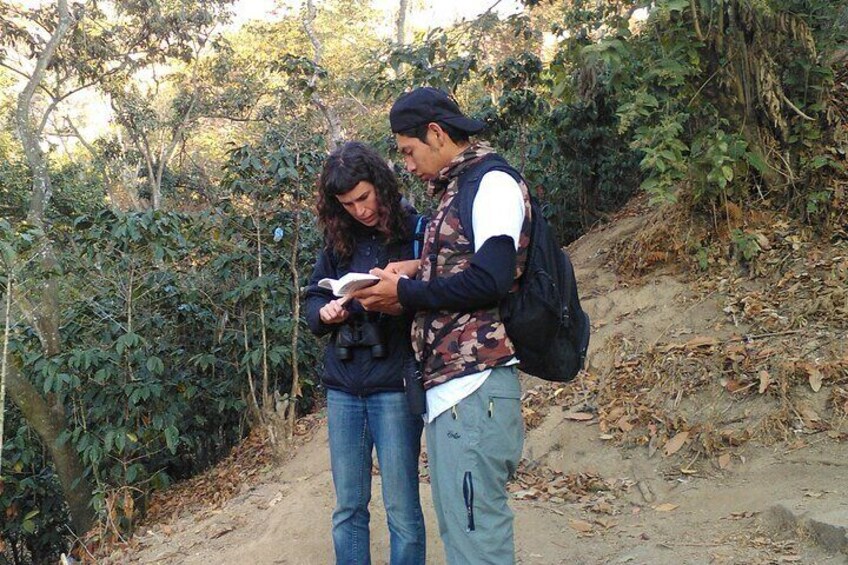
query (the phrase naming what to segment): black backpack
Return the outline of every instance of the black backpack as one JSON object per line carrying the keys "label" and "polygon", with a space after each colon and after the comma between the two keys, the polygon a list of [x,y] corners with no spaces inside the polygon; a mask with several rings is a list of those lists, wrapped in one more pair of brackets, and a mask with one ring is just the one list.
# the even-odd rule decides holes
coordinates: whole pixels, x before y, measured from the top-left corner
{"label": "black backpack", "polygon": [[[590,319],[580,306],[574,270],[568,255],[559,247],[556,237],[544,217],[540,205],[531,193],[532,226],[525,270],[518,281],[518,289],[508,294],[500,303],[500,314],[508,335],[515,346],[520,370],[548,381],[567,382],[575,378],[584,365],[590,337]],[[523,180],[520,174],[498,155],[490,155],[460,178],[460,187],[458,195],[460,221],[474,248],[471,212],[480,181],[486,173],[496,170],[506,172],[518,181]]]}

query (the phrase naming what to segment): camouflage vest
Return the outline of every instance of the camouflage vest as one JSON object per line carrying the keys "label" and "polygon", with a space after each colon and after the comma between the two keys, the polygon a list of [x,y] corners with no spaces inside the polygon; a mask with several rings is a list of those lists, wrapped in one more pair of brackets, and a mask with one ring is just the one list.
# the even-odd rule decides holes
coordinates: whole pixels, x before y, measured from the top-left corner
{"label": "camouflage vest", "polygon": [[[430,388],[456,377],[475,373],[504,364],[515,356],[515,349],[501,322],[497,304],[493,304],[490,308],[472,311],[423,310],[416,313],[412,329],[412,343],[418,360],[423,366],[425,388]],[[418,278],[424,281],[451,276],[468,268],[474,253],[474,248],[465,233],[460,218],[458,191],[462,189],[462,174],[472,169],[482,157],[492,152],[486,145],[473,145],[456,159],[441,176],[447,183],[434,216],[430,221],[426,232]],[[525,217],[521,231],[514,278],[518,279],[523,271],[530,234],[530,205],[528,189],[523,181],[519,181],[525,204]]]}

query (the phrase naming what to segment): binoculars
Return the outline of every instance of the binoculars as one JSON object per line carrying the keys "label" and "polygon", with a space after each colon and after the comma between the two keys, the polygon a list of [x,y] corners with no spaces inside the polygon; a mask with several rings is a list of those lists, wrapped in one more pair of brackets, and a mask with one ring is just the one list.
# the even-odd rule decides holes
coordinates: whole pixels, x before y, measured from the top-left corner
{"label": "binoculars", "polygon": [[387,348],[382,338],[380,327],[378,322],[367,317],[353,316],[346,323],[340,326],[336,334],[335,343],[336,356],[343,361],[351,360],[353,356],[352,347],[369,347],[373,358],[385,358],[388,354]]}

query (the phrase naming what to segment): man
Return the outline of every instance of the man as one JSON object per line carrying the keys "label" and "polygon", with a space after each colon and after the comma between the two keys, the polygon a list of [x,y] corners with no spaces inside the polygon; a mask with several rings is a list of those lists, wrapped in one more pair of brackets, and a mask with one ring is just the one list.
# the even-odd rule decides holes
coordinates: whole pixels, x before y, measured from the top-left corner
{"label": "man", "polygon": [[390,124],[407,169],[428,184],[429,192],[440,201],[436,212],[429,222],[420,263],[397,264],[373,271],[382,281],[355,294],[366,309],[396,313],[401,308],[416,311],[411,337],[427,394],[427,444],[434,503],[448,563],[514,563],[513,516],[507,502],[506,483],[519,462],[523,445],[523,426],[514,348],[497,313],[499,302],[511,289],[524,268],[530,225],[530,205],[527,189],[518,173],[501,160],[501,166],[482,175],[471,211],[471,226],[463,226],[460,212],[461,192],[474,189],[474,172],[493,159],[499,159],[488,145],[472,142],[469,136],[483,130],[484,123],[466,117],[449,95],[435,88],[419,88],[398,98],[390,113]]}

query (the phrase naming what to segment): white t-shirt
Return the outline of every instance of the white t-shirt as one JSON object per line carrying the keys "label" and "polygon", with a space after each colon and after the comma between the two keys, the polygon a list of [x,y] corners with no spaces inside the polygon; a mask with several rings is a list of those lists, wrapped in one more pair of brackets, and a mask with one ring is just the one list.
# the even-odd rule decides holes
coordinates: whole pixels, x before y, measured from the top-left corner
{"label": "white t-shirt", "polygon": [[[490,171],[482,177],[472,208],[472,229],[474,234],[475,252],[491,237],[506,235],[512,237],[517,250],[525,213],[523,196],[519,185],[511,175],[502,171]],[[428,411],[425,416],[428,423],[432,422],[437,416],[454,406],[477,390],[491,373],[491,368],[480,372],[452,379],[447,382],[427,390],[427,401]],[[514,358],[505,365],[517,364],[518,360]]]}

